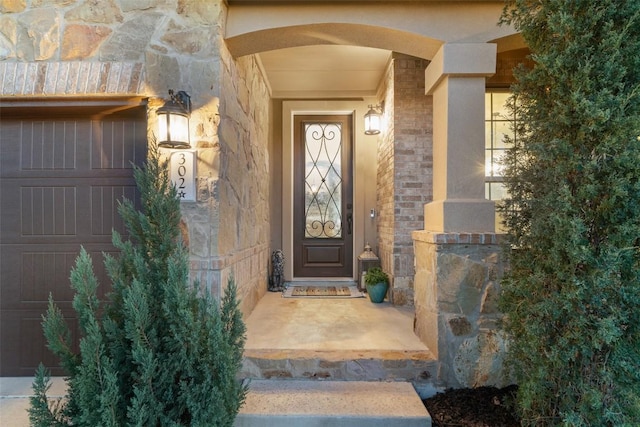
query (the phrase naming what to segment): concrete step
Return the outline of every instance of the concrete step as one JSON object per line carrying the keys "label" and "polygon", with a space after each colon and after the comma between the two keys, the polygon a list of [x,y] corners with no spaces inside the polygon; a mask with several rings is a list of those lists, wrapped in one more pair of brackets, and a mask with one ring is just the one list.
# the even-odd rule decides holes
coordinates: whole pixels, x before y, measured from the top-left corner
{"label": "concrete step", "polygon": [[355,426],[378,427],[432,427],[431,418],[413,387],[410,383],[402,382],[331,381],[309,380],[252,380],[247,398],[236,419],[233,427],[346,427]]}
{"label": "concrete step", "polygon": [[[351,426],[392,427],[396,426],[409,427],[431,427],[431,419],[414,388],[410,383],[403,382],[327,381],[315,380],[251,380],[249,392],[245,405],[241,409],[233,427],[288,427],[292,426],[315,427],[347,427]],[[27,411],[33,378],[25,377],[16,378],[2,377],[0,381],[0,427],[27,427],[29,423]],[[50,397],[65,395],[66,386],[62,377],[55,377],[49,393]]]}
{"label": "concrete step", "polygon": [[347,381],[403,381],[431,383],[437,372],[437,361],[430,351],[374,350],[262,350],[250,349],[245,350],[243,364],[239,377],[253,379],[315,379]]}

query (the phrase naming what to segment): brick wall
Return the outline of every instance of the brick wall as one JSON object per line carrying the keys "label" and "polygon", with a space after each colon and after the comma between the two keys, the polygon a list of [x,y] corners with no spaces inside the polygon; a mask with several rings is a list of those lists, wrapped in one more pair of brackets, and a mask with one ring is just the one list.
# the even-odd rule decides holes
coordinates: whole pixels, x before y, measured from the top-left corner
{"label": "brick wall", "polygon": [[387,72],[384,88],[385,114],[388,124],[379,146],[378,159],[378,203],[379,219],[378,224],[379,250],[383,268],[392,276],[392,285],[391,297],[394,303],[400,305],[413,304],[414,251],[411,231],[424,229],[424,205],[432,200],[432,97],[424,95],[424,71],[429,62],[425,60],[401,54],[394,54],[393,60]]}
{"label": "brick wall", "polygon": [[139,94],[144,93],[144,64],[139,62],[118,62],[114,63],[70,61],[64,62],[18,62],[2,61],[0,65],[0,95],[14,96],[107,95]]}
{"label": "brick wall", "polygon": [[384,80],[384,85],[381,91],[381,98],[385,100],[384,117],[386,123],[378,143],[377,166],[377,184],[376,203],[378,214],[377,226],[378,242],[378,253],[383,269],[392,276],[394,264],[393,253],[395,222],[394,189],[394,118],[394,68],[392,62],[388,68]]}

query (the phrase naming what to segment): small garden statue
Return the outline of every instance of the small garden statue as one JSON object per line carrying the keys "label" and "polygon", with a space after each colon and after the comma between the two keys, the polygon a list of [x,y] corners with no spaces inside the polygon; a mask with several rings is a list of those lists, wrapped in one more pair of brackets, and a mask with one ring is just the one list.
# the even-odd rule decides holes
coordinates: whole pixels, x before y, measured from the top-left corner
{"label": "small garden statue", "polygon": [[282,292],[284,289],[284,256],[282,250],[278,249],[273,252],[271,257],[272,269],[271,275],[269,279],[269,286],[268,290],[272,292]]}

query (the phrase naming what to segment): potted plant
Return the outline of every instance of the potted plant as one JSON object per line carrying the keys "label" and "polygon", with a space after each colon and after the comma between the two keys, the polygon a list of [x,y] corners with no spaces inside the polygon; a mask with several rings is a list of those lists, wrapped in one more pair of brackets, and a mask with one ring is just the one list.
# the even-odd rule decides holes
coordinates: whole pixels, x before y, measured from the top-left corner
{"label": "potted plant", "polygon": [[389,284],[389,276],[383,271],[381,267],[373,267],[366,272],[365,278],[366,290],[372,303],[379,303],[383,302],[387,292]]}

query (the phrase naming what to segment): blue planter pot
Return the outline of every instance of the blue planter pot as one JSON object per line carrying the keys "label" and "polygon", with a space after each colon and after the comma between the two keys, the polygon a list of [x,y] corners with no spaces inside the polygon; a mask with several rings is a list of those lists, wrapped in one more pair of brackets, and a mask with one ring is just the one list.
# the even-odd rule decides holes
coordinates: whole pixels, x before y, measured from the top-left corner
{"label": "blue planter pot", "polygon": [[388,283],[380,282],[375,284],[366,284],[367,292],[371,302],[376,303],[381,303],[384,301],[388,288]]}

